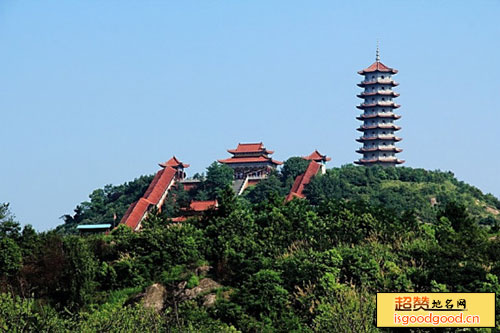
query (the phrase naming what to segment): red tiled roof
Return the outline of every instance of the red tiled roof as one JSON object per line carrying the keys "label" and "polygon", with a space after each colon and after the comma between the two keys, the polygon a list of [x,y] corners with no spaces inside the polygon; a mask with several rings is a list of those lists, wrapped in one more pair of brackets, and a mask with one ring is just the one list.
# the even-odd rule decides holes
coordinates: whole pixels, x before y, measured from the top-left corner
{"label": "red tiled roof", "polygon": [[363,87],[367,85],[382,84],[388,84],[392,86],[398,86],[399,84],[399,83],[393,80],[381,79],[374,79],[376,80],[368,81],[363,81],[357,84],[359,87]]}
{"label": "red tiled roof", "polygon": [[376,146],[372,147],[366,147],[368,148],[362,147],[355,151],[361,153],[371,152],[380,151],[388,151],[401,152],[404,150],[401,148],[395,147],[379,146]]}
{"label": "red tiled roof", "polygon": [[363,92],[357,95],[357,97],[361,98],[365,98],[368,96],[377,96],[375,95],[388,96],[398,97],[401,95],[391,90],[377,90],[379,91],[367,92]]}
{"label": "red tiled roof", "polygon": [[312,160],[309,164],[305,172],[297,177],[291,189],[290,193],[286,196],[286,201],[289,201],[296,197],[301,198],[305,197],[303,193],[304,188],[310,181],[321,169],[321,164],[318,163]]}
{"label": "red tiled roof", "polygon": [[182,216],[178,216],[180,217],[175,217],[171,219],[173,223],[174,222],[182,222],[188,219],[186,218],[188,217]]}
{"label": "red tiled roof", "polygon": [[327,155],[323,155],[316,150],[308,156],[303,157],[304,159],[309,160],[313,160],[317,162],[322,161],[330,161],[331,159],[332,158],[325,156]]}
{"label": "red tiled roof", "polygon": [[184,183],[182,184],[184,189],[184,190],[189,192],[191,190],[196,188],[201,184],[199,183]]}
{"label": "red tiled roof", "polygon": [[363,165],[361,164],[380,163],[392,163],[401,164],[405,162],[405,160],[400,160],[395,157],[391,158],[383,158],[365,159],[361,159],[353,162],[356,164]]}
{"label": "red tiled roof", "polygon": [[359,120],[360,120],[376,118],[378,117],[383,118],[390,118],[397,119],[401,118],[401,116],[393,113],[391,112],[387,112],[384,114],[385,113],[366,114],[362,114],[359,116],[355,118]]}
{"label": "red tiled roof", "polygon": [[359,131],[362,131],[374,129],[378,128],[383,129],[392,129],[396,131],[401,129],[401,127],[396,125],[392,123],[377,123],[379,124],[364,126],[366,125],[363,125],[356,129]]}
{"label": "red tiled roof", "polygon": [[371,136],[363,136],[359,138],[356,139],[357,142],[371,141],[374,140],[389,140],[400,141],[403,139],[392,134],[385,134],[387,135],[381,134],[383,135]]}
{"label": "red tiled roof", "polygon": [[261,163],[268,162],[279,165],[283,164],[283,162],[278,161],[271,159],[273,158],[263,156],[260,156],[256,157],[230,157],[232,158],[218,160],[218,162],[226,164],[241,163]]}
{"label": "red tiled roof", "polygon": [[187,168],[191,165],[183,163],[180,161],[174,156],[171,159],[163,163],[158,164],[162,167],[167,167],[167,166],[175,168],[180,167]]}
{"label": "red tiled roof", "polygon": [[390,73],[396,74],[398,71],[394,69],[389,67],[378,61],[377,61],[370,65],[369,67],[357,72],[361,75],[364,75],[365,73],[376,72],[376,71],[383,72],[392,72]]}
{"label": "red tiled roof", "polygon": [[218,203],[217,200],[209,200],[207,201],[191,201],[189,209],[196,212],[198,212],[205,211],[213,208],[217,208],[218,207]]}
{"label": "red tiled roof", "polygon": [[270,151],[265,148],[262,142],[258,143],[239,143],[236,149],[231,149],[227,151],[233,154],[236,153],[243,153],[262,152],[268,154],[272,154],[273,152],[274,151]]}
{"label": "red tiled roof", "polygon": [[151,183],[143,196],[143,197],[147,199],[156,205],[157,205],[164,194],[168,189],[175,177],[176,171],[173,167],[166,167],[158,172]]}
{"label": "red tiled roof", "polygon": [[359,109],[362,109],[374,107],[378,106],[383,107],[387,107],[398,108],[401,106],[391,101],[378,101],[380,102],[372,103],[363,103],[359,105],[355,106]]}
{"label": "red tiled roof", "polygon": [[136,202],[131,205],[122,219],[120,223],[128,226],[135,230],[137,229],[140,223],[146,214],[149,208],[153,203],[143,197]]}

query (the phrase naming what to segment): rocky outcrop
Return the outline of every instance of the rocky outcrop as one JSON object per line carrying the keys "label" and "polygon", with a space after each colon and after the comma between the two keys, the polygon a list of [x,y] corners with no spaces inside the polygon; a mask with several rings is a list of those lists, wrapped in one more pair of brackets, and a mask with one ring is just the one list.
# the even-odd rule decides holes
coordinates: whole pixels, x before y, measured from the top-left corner
{"label": "rocky outcrop", "polygon": [[[199,285],[193,288],[189,289],[185,289],[180,292],[179,295],[181,299],[186,299],[188,300],[193,299],[202,294],[208,293],[218,288],[223,287],[219,283],[209,278],[204,278],[199,281]],[[185,282],[178,284],[179,289],[185,288],[186,284]]]}
{"label": "rocky outcrop", "polygon": [[160,312],[164,308],[166,296],[167,296],[167,290],[162,284],[156,283],[148,287],[147,287],[143,295],[143,305],[147,308],[153,308],[156,312]]}
{"label": "rocky outcrop", "polygon": [[211,306],[215,305],[217,296],[215,296],[217,295],[212,293],[210,294],[205,295],[203,299],[204,299],[203,306],[207,307],[211,307]]}
{"label": "rocky outcrop", "polygon": [[154,311],[159,312],[163,310],[166,306],[181,302],[188,300],[192,300],[198,297],[198,296],[203,297],[203,306],[209,307],[215,304],[217,297],[214,291],[223,286],[210,278],[202,278],[197,286],[190,288],[186,288],[187,284],[187,281],[180,282],[177,286],[172,289],[167,290],[165,286],[159,283],[156,283],[146,288],[144,292],[136,295],[129,299],[125,304],[126,305],[135,304],[141,302],[143,303],[144,307],[153,309]]}

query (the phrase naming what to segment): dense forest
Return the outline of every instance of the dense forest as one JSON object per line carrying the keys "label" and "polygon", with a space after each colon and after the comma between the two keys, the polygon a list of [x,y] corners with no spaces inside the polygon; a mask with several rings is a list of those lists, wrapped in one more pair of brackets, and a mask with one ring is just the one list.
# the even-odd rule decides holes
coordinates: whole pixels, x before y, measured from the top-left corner
{"label": "dense forest", "polygon": [[[116,223],[130,204],[141,196],[152,177],[144,176],[120,186],[107,186],[92,193],[89,201],[79,204],[73,213],[64,216],[64,224],[52,231],[37,233],[29,224],[21,228],[5,204],[0,207],[0,331],[81,332],[127,332],[136,330],[165,332],[366,332],[391,331],[375,327],[375,292],[406,291],[497,292],[497,327],[500,327],[500,261],[500,200],[456,179],[452,173],[419,169],[344,166],[327,170],[326,174],[316,176],[306,188],[307,199],[283,200],[296,177],[306,169],[308,163],[299,158],[289,158],[280,171],[236,197],[231,189],[232,173],[225,165],[211,164],[204,175],[195,175],[201,180],[199,188],[187,192],[181,186],[172,191],[161,212],[152,211],[143,223],[142,232],[134,232],[122,224],[108,234],[80,236],[74,232],[78,223]],[[219,207],[179,224],[171,221],[193,199],[208,199],[217,198]],[[489,332],[489,329],[476,329],[471,332]]]}

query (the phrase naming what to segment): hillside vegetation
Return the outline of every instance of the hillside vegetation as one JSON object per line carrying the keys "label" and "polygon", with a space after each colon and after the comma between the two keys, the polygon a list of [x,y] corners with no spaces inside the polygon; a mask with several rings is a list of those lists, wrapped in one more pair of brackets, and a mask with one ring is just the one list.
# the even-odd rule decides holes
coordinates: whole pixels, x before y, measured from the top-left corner
{"label": "hillside vegetation", "polygon": [[[375,293],[382,291],[407,291],[497,292],[497,306],[500,302],[500,243],[497,211],[500,203],[496,198],[455,179],[452,173],[406,168],[369,168],[349,166],[328,170],[327,174],[315,177],[306,190],[309,199],[297,199],[285,203],[284,198],[294,178],[304,170],[304,164],[293,158],[286,162],[282,172],[273,175],[239,197],[234,196],[223,166],[212,164],[199,189],[189,193],[180,188],[174,193],[180,200],[168,200],[163,213],[152,212],[144,222],[142,231],[136,233],[121,225],[108,235],[75,236],[63,233],[70,230],[78,218],[69,215],[64,229],[37,234],[29,225],[21,229],[4,205],[0,214],[0,331],[92,331],[248,332],[375,332]],[[109,218],[108,208],[133,200],[129,183],[115,188],[114,200],[91,199],[78,214],[101,224],[100,216]],[[180,224],[172,223],[170,217],[191,198],[216,197],[220,204],[219,208]],[[159,307],[145,307],[149,288],[155,282],[166,289]],[[500,314],[497,307],[497,327]]]}

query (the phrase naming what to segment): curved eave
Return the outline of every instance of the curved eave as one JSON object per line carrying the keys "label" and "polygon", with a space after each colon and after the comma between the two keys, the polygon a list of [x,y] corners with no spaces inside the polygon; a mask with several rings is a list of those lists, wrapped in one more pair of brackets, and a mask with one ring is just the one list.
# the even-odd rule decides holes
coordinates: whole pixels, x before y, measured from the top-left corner
{"label": "curved eave", "polygon": [[405,162],[405,160],[401,160],[396,158],[392,159],[385,159],[379,158],[381,159],[361,159],[353,162],[356,164],[361,165],[380,164],[385,164],[383,163],[392,164],[401,164]]}
{"label": "curved eave", "polygon": [[357,97],[362,98],[370,97],[375,96],[391,96],[395,98],[400,96],[400,94],[393,91],[383,91],[378,90],[380,91],[365,93],[367,92],[363,92],[357,95]]}
{"label": "curved eave", "polygon": [[397,74],[398,72],[398,70],[394,69],[377,69],[373,70],[365,69],[357,72],[358,74],[363,75],[370,73],[374,73],[378,72],[383,73],[388,73]]}
{"label": "curved eave", "polygon": [[356,119],[361,120],[377,118],[385,118],[400,119],[401,117],[402,116],[392,113],[384,114],[376,113],[378,114],[367,115],[363,114],[357,117],[356,118]]}
{"label": "curved eave", "polygon": [[382,145],[382,147],[368,148],[361,148],[357,150],[356,151],[356,152],[361,154],[366,153],[374,152],[378,151],[385,152],[391,151],[397,153],[399,153],[403,151],[403,149],[395,147],[385,147],[385,149]]}
{"label": "curved eave", "polygon": [[376,80],[372,81],[363,81],[357,84],[360,87],[364,87],[368,85],[381,84],[385,85],[398,86],[399,84],[398,82],[391,80]]}
{"label": "curved eave", "polygon": [[391,73],[395,74],[398,72],[397,70],[387,66],[384,64],[378,59],[375,59],[377,60],[368,67],[362,70],[358,71],[359,74],[363,75],[367,73],[372,73],[376,72],[385,73]]}
{"label": "curved eave", "polygon": [[391,102],[386,103],[382,102],[377,102],[379,103],[367,104],[363,104],[365,103],[356,106],[356,108],[361,109],[371,108],[376,107],[390,107],[396,109],[400,107],[401,105]]}
{"label": "curved eave", "polygon": [[376,125],[374,126],[360,126],[360,127],[356,129],[361,132],[368,130],[377,129],[390,129],[396,131],[400,130],[402,128],[399,126],[394,125],[390,126]]}
{"label": "curved eave", "polygon": [[374,136],[370,137],[361,137],[357,139],[356,140],[356,141],[361,142],[378,140],[393,141],[398,142],[402,140],[402,138],[394,136]]}

